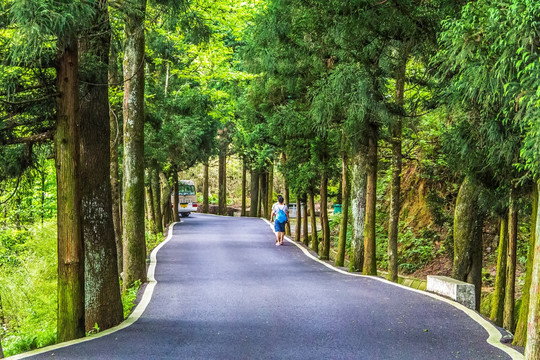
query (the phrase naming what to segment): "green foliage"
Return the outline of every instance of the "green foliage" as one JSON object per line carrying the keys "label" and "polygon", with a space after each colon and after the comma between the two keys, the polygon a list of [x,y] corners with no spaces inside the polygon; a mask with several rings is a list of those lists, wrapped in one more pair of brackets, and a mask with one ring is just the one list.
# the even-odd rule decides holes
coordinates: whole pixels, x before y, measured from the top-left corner
{"label": "green foliage", "polygon": [[56,249],[56,223],[51,221],[41,225],[34,225],[25,230],[4,228],[1,233],[0,240],[0,281],[0,293],[3,311],[6,322],[6,329],[3,339],[4,352],[7,356],[52,344],[56,341],[56,270],[57,266]]}
{"label": "green foliage", "polygon": [[141,285],[141,281],[137,280],[127,289],[122,294],[123,313],[124,319],[128,317],[130,314],[135,305],[136,297],[138,291]]}

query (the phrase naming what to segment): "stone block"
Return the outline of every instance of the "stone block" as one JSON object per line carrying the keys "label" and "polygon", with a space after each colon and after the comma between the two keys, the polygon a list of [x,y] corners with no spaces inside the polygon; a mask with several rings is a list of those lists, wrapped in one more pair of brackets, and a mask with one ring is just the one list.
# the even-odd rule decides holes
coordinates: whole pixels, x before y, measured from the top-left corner
{"label": "stone block", "polygon": [[471,309],[475,310],[475,289],[474,285],[448,277],[441,276],[427,275],[427,286],[426,290],[449,298]]}

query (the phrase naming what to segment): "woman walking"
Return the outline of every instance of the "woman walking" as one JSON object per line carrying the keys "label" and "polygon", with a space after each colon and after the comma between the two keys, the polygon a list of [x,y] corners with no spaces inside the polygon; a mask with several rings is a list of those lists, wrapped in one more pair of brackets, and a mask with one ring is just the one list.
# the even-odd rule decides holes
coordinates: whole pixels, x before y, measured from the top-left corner
{"label": "woman walking", "polygon": [[284,244],[283,242],[285,231],[285,225],[289,220],[289,213],[288,206],[284,203],[284,199],[280,194],[277,197],[278,202],[272,205],[272,209],[271,218],[270,220],[274,222],[274,227],[276,234],[276,246]]}

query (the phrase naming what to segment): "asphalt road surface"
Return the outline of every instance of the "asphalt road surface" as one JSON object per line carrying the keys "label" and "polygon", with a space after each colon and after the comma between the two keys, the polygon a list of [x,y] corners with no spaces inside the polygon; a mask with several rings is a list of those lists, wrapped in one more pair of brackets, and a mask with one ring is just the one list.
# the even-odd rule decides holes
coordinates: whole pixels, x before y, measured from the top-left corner
{"label": "asphalt road surface", "polygon": [[100,338],[37,355],[33,359],[366,359],[472,359],[511,359],[506,353],[486,343],[488,332],[462,311],[440,300],[370,278],[349,276],[336,272],[309,258],[292,243],[286,242],[284,246],[275,246],[274,234],[268,224],[259,219],[223,217],[195,214],[175,226],[172,239],[158,252],[155,277],[158,282],[151,301],[140,319],[127,328]]}

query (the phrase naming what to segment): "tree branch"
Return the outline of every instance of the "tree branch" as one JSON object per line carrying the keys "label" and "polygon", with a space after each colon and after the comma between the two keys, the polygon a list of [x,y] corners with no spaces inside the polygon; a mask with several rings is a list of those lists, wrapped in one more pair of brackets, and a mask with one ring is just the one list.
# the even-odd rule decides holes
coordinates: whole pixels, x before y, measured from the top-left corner
{"label": "tree branch", "polygon": [[0,144],[1,145],[26,144],[30,144],[41,143],[52,139],[56,131],[51,129],[43,133],[20,138],[12,139],[5,141],[1,141]]}

